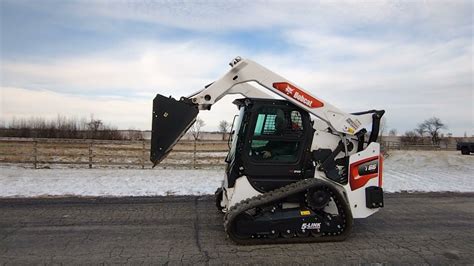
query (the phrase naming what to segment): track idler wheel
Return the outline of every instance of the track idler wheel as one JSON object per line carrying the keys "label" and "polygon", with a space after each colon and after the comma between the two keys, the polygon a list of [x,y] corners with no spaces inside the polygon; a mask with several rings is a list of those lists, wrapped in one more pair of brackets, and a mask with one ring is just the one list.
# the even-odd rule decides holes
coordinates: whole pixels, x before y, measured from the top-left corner
{"label": "track idler wheel", "polygon": [[306,194],[306,201],[309,207],[313,209],[314,210],[320,210],[325,208],[329,202],[331,197],[328,191],[323,190],[316,188],[314,189],[310,189]]}
{"label": "track idler wheel", "polygon": [[234,224],[234,230],[233,228],[234,234],[235,236],[242,239],[247,239],[252,237],[252,233],[249,232],[244,229],[247,229],[248,225],[252,223],[253,219],[252,215],[251,215],[246,212],[242,212],[244,213],[239,214],[237,220],[238,218],[238,222]]}

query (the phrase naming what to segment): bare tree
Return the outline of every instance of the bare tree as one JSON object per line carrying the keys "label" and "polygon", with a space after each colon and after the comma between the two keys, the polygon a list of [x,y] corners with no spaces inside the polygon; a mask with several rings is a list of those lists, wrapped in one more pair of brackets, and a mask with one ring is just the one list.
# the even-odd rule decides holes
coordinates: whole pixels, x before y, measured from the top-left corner
{"label": "bare tree", "polygon": [[197,141],[199,138],[201,131],[202,127],[206,124],[205,123],[202,119],[198,117],[193,125],[191,126],[190,131],[194,139],[194,145],[193,164],[193,168],[196,168],[197,166]]}
{"label": "bare tree", "polygon": [[89,130],[95,132],[102,128],[103,124],[102,120],[98,119],[94,119],[94,115],[92,113],[91,116],[90,122],[87,123],[87,126]]}
{"label": "bare tree", "polygon": [[389,132],[389,136],[397,136],[397,129],[391,129]]}
{"label": "bare tree", "polygon": [[419,138],[416,138],[415,141],[418,142],[418,140],[422,140],[420,141],[423,142],[424,134],[425,136],[426,131],[424,127],[424,126],[421,125],[423,124],[419,124],[413,131]]}
{"label": "bare tree", "polygon": [[193,125],[190,129],[190,131],[195,141],[199,139],[202,128],[203,127],[205,126],[205,122],[202,119],[198,117]]}
{"label": "bare tree", "polygon": [[220,120],[219,127],[219,132],[223,133],[222,134],[222,140],[225,140],[226,138],[226,136],[229,130],[231,125],[230,124],[228,121],[222,120],[221,122]]}
{"label": "bare tree", "polygon": [[433,146],[439,144],[440,140],[440,130],[443,129],[447,129],[447,127],[440,119],[436,117],[433,117],[426,120],[422,123],[417,126],[421,129],[422,129],[430,135]]}
{"label": "bare tree", "polygon": [[414,131],[407,131],[401,138],[401,142],[405,144],[412,144],[417,142],[419,137],[418,133]]}

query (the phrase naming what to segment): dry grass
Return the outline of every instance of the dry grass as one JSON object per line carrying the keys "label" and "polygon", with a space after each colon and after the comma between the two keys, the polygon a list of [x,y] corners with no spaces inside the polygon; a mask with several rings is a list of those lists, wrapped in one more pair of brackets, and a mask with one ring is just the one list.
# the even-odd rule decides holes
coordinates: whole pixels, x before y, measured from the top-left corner
{"label": "dry grass", "polygon": [[[149,160],[150,141],[108,141],[86,140],[42,139],[0,139],[0,163],[16,163],[34,167],[35,163],[37,168],[66,167],[96,167],[148,168],[152,166]],[[164,167],[222,167],[228,149],[227,142],[215,141],[202,141],[196,143],[196,153],[194,153],[195,146],[192,141],[182,141],[177,143],[173,151],[168,156],[159,166]]]}

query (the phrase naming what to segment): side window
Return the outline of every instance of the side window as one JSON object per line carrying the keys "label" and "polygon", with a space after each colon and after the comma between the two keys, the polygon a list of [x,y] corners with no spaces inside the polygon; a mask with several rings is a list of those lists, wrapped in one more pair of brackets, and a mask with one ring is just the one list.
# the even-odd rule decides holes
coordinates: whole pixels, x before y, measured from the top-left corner
{"label": "side window", "polygon": [[293,130],[298,130],[302,131],[303,129],[302,117],[300,112],[295,110],[294,110],[290,112],[291,125]]}
{"label": "side window", "polygon": [[277,114],[272,114],[260,113],[262,114],[258,114],[258,115],[254,132],[254,136],[269,135],[275,135],[277,130],[276,125]]}
{"label": "side window", "polygon": [[249,156],[253,159],[259,161],[285,162],[287,163],[297,161],[301,138],[303,134],[303,125],[301,113],[295,110],[273,107],[263,107],[258,110],[256,122],[250,146]]}

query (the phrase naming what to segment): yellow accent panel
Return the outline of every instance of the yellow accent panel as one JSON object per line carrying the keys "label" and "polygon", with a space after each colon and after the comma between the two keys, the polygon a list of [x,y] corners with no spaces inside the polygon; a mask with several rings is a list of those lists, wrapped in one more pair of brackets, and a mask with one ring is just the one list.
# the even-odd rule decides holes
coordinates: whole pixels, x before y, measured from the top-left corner
{"label": "yellow accent panel", "polygon": [[302,216],[306,216],[310,215],[310,211],[308,210],[303,210],[305,211],[300,211],[300,213]]}

